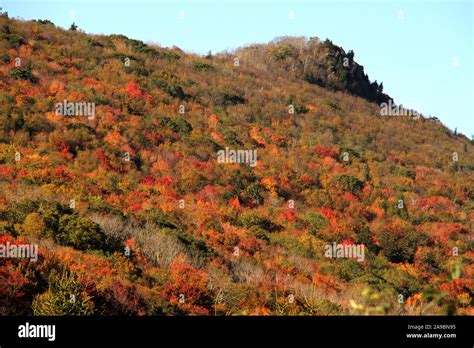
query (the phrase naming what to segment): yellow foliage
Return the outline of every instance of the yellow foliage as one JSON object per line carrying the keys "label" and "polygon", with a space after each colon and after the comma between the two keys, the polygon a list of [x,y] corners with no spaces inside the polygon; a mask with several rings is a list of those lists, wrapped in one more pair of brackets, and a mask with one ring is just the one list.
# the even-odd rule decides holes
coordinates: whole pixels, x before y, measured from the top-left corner
{"label": "yellow foliage", "polygon": [[45,225],[43,220],[39,214],[35,212],[34,212],[27,215],[22,225],[21,226],[21,231],[25,234],[29,236],[31,236],[35,238],[39,238],[43,234],[45,227]]}

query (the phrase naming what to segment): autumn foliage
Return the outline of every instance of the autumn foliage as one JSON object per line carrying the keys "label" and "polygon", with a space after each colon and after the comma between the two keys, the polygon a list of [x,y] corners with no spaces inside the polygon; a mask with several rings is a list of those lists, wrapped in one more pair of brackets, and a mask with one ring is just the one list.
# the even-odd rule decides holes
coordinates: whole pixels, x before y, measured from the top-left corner
{"label": "autumn foliage", "polygon": [[[289,38],[206,57],[144,43],[121,35],[89,35],[80,31],[65,31],[48,22],[14,20],[0,15],[0,246],[8,243],[39,245],[38,259],[0,257],[0,315],[244,315],[451,314],[472,315],[474,293],[472,239],[474,215],[474,144],[461,134],[455,134],[431,118],[381,117],[378,102],[389,98],[377,84],[371,84],[358,63],[346,74],[341,58],[355,58],[328,40]],[[95,117],[58,115],[54,106],[64,100],[95,104]],[[257,151],[257,164],[217,162],[217,152],[225,148]],[[327,257],[324,250],[331,245],[364,245],[364,259]]]}

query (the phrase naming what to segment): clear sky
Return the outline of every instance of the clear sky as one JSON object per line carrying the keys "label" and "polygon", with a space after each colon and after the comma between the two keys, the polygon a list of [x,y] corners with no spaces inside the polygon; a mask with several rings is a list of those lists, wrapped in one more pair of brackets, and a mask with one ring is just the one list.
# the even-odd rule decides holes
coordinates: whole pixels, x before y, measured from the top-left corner
{"label": "clear sky", "polygon": [[86,33],[101,34],[120,33],[132,38],[167,46],[175,45],[184,50],[201,54],[229,50],[252,43],[265,43],[279,36],[316,36],[323,40],[328,38],[346,50],[354,49],[356,61],[364,66],[370,78],[384,83],[384,91],[393,97],[397,103],[412,107],[426,115],[436,116],[447,126],[470,137],[474,135],[474,75],[473,62],[474,6],[472,0],[404,0],[400,1],[320,0],[272,0],[165,0],[161,1],[141,0],[0,0],[0,6],[12,16],[27,19],[49,19],[60,27],[68,28],[73,21]]}

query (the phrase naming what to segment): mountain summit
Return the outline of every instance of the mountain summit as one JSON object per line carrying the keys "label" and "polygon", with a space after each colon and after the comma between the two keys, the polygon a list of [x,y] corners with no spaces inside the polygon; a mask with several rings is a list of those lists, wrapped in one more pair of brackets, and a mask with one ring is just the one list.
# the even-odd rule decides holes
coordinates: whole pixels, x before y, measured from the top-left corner
{"label": "mountain summit", "polygon": [[268,44],[260,45],[254,45],[237,50],[236,54],[251,64],[269,72],[273,72],[280,76],[284,75],[297,81],[305,81],[335,91],[341,91],[361,97],[379,104],[393,99],[383,93],[383,84],[378,84],[376,80],[372,83],[364,72],[364,68],[354,61],[354,51],[345,52],[343,48],[335,45],[329,39],[322,42],[317,38],[291,37],[285,37],[276,39]]}

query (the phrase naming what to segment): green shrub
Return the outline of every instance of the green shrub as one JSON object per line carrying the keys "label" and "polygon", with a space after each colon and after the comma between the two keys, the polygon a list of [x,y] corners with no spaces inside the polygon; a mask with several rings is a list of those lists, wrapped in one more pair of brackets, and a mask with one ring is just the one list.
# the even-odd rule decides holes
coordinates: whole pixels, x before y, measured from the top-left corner
{"label": "green shrub", "polygon": [[400,233],[395,232],[389,229],[384,229],[378,238],[380,247],[383,254],[392,262],[412,262],[417,249],[420,246],[427,245],[428,239],[425,235],[418,233],[412,229],[404,231]]}
{"label": "green shrub", "polygon": [[401,294],[406,298],[415,294],[421,291],[421,286],[418,280],[405,271],[393,268],[390,268],[385,271],[383,276],[386,281],[396,292],[396,293]]}
{"label": "green shrub", "polygon": [[55,26],[54,23],[49,20],[45,20],[39,19],[37,20],[31,20],[34,22],[44,25],[50,25]]}
{"label": "green shrub", "polygon": [[352,259],[340,259],[336,262],[324,263],[321,267],[321,271],[325,273],[332,274],[337,276],[345,281],[350,281],[358,278],[363,276],[366,272],[362,265],[362,263]]}
{"label": "green shrub", "polygon": [[317,235],[320,229],[326,226],[327,222],[325,218],[318,212],[308,212],[304,218],[303,220],[306,224],[308,226],[309,230],[312,235]]}
{"label": "green shrub", "polygon": [[354,194],[363,189],[364,185],[364,183],[355,177],[349,175],[345,175],[343,174],[341,175],[336,175],[335,180],[336,185],[340,187],[345,191],[348,191],[354,193]]}
{"label": "green shrub", "polygon": [[270,239],[267,233],[267,231],[257,226],[253,226],[248,229],[249,234],[250,234],[256,238],[262,240],[266,242],[270,242]]}
{"label": "green shrub", "polygon": [[272,49],[272,55],[275,60],[283,60],[296,54],[295,49],[296,48],[291,45],[287,44],[285,45],[281,45],[276,47]]}
{"label": "green shrub", "polygon": [[177,229],[184,226],[180,225],[172,215],[163,211],[158,209],[159,210],[154,210],[146,213],[148,213],[145,218],[149,221],[153,223],[158,227],[160,228]]}
{"label": "green shrub", "polygon": [[50,237],[56,240],[56,235],[59,229],[59,222],[61,217],[67,215],[72,214],[73,210],[67,206],[56,202],[42,201],[38,203],[38,208],[37,210],[43,220],[45,224],[46,230],[46,237]]}
{"label": "green shrub", "polygon": [[264,203],[264,199],[261,194],[261,188],[259,184],[260,183],[252,183],[241,192],[239,196],[241,202],[242,202],[246,205],[251,206],[260,205]]}
{"label": "green shrub", "polygon": [[242,142],[238,140],[237,136],[239,135],[234,131],[232,129],[226,128],[223,131],[223,138],[226,145],[242,145]]}
{"label": "green shrub", "polygon": [[180,56],[177,54],[168,50],[156,47],[151,47],[146,44],[140,40],[130,39],[123,35],[110,35],[109,38],[114,39],[120,39],[124,41],[133,51],[139,54],[143,54],[153,58],[160,59],[175,60],[179,60]]}
{"label": "green shrub", "polygon": [[203,240],[196,238],[185,232],[180,230],[175,230],[172,234],[182,243],[186,246],[191,255],[197,255],[203,257],[214,257],[217,255],[213,249],[213,248],[206,244]]}
{"label": "green shrub", "polygon": [[9,26],[5,24],[0,29],[0,40],[6,40],[9,44],[11,48],[17,48],[22,45],[26,44],[26,40],[22,37],[21,36],[11,32],[11,30]]}
{"label": "green shrub", "polygon": [[364,226],[357,231],[356,234],[355,242],[359,244],[364,244],[369,251],[373,252],[377,252],[378,248],[374,241],[372,237],[372,234],[370,230],[367,226]]}
{"label": "green shrub", "polygon": [[241,93],[238,93],[229,89],[215,88],[211,88],[201,92],[208,97],[212,103],[216,105],[223,106],[235,105],[240,104],[245,104],[246,100]]}
{"label": "green shrub", "polygon": [[98,224],[89,219],[75,214],[70,215],[65,215],[60,218],[58,231],[54,238],[59,244],[71,246],[78,250],[105,249],[106,235],[101,230]]}
{"label": "green shrub", "polygon": [[187,98],[189,96],[183,91],[182,87],[177,84],[173,82],[169,84],[167,84],[164,88],[165,92],[166,92],[171,96],[178,99],[183,100]]}
{"label": "green shrub", "polygon": [[258,227],[264,230],[269,231],[275,231],[279,227],[276,225],[270,220],[266,218],[260,216],[254,213],[248,212],[250,213],[245,213],[239,216],[237,221],[239,225],[248,228],[254,227]]}
{"label": "green shrub", "polygon": [[75,277],[73,273],[64,272],[60,275],[54,272],[49,276],[49,289],[44,293],[36,296],[33,302],[32,307],[34,315],[45,316],[81,316],[94,314],[94,305],[84,286],[79,278]]}
{"label": "green shrub", "polygon": [[293,106],[295,113],[300,114],[304,114],[308,112],[309,110],[305,105],[304,103],[297,99],[295,95],[291,94],[288,98],[287,100],[287,104]]}
{"label": "green shrub", "polygon": [[10,73],[11,77],[17,80],[26,80],[32,82],[37,82],[37,78],[32,74],[32,71],[31,66],[26,66],[24,67],[12,67],[10,71]]}
{"label": "green shrub", "polygon": [[402,176],[410,178],[414,180],[416,178],[416,174],[414,171],[407,169],[409,168],[398,166],[392,165],[390,168],[390,173],[391,173],[398,176]]}
{"label": "green shrub", "polygon": [[162,126],[173,131],[173,132],[178,133],[188,134],[192,132],[192,127],[184,118],[178,117],[172,119],[168,117],[164,116],[160,118],[160,122]]}
{"label": "green shrub", "polygon": [[206,72],[210,71],[214,71],[216,70],[215,67],[205,62],[197,61],[193,63],[193,65],[194,69],[198,71],[202,71]]}

